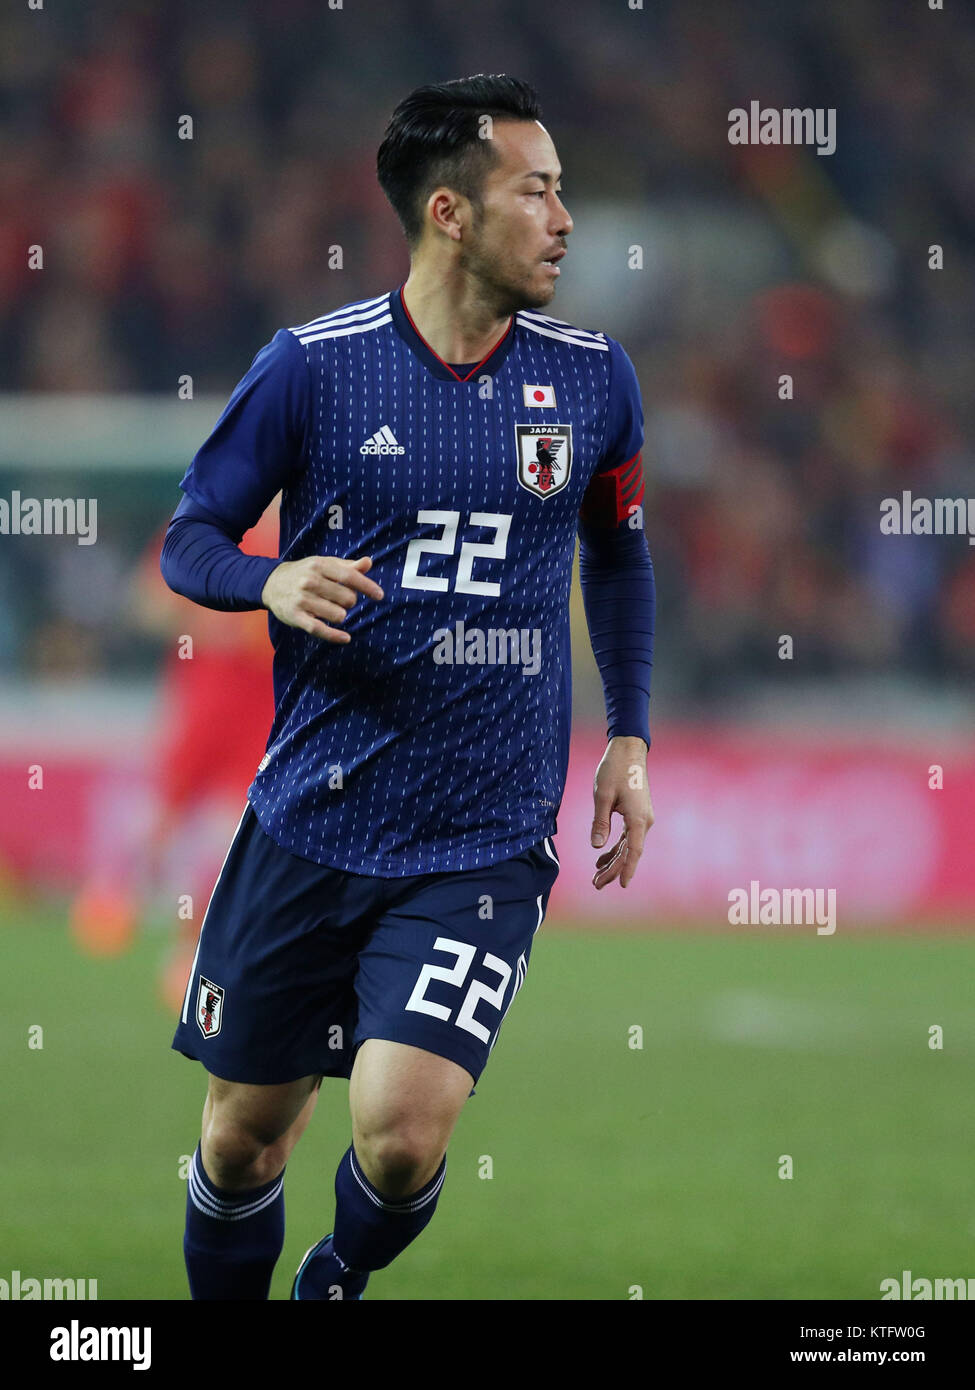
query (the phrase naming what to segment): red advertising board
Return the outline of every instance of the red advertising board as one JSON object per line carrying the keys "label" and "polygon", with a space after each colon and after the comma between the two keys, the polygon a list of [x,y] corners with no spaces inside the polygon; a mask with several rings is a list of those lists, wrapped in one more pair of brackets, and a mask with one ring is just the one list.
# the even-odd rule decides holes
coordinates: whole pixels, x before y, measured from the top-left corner
{"label": "red advertising board", "polygon": [[[850,926],[893,923],[975,923],[975,740],[966,744],[853,740],[840,734],[825,741],[784,731],[773,734],[687,727],[659,731],[650,757],[650,783],[656,817],[636,879],[624,893],[616,884],[598,893],[590,884],[597,852],[591,848],[592,778],[605,746],[601,738],[583,730],[574,733],[569,775],[556,841],[562,867],[549,910],[552,917],[619,920],[655,926],[681,920],[719,926],[728,922],[729,893],[757,881],[762,888],[835,890],[838,920]],[[30,789],[25,761],[6,752],[0,761],[0,868],[33,885],[70,890],[93,873],[124,876],[133,873],[154,800],[148,769],[136,755],[120,763],[35,749],[31,761],[43,768],[43,787]],[[199,848],[217,871],[241,808],[227,807],[228,823],[209,821],[211,842]]]}

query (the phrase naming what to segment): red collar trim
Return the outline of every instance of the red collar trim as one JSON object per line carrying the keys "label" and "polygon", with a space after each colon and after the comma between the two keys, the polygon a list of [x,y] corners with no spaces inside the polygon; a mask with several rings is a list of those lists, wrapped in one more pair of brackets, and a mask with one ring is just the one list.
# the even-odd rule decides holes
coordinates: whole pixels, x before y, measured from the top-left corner
{"label": "red collar trim", "polygon": [[467,375],[463,377],[456,373],[451,365],[441,358],[420,333],[410,313],[405,301],[405,296],[402,286],[399,291],[400,302],[410,326],[425,349],[458,381],[469,381],[474,375],[498,350],[512,331],[514,323],[514,316],[510,317],[507,327],[497,341]]}

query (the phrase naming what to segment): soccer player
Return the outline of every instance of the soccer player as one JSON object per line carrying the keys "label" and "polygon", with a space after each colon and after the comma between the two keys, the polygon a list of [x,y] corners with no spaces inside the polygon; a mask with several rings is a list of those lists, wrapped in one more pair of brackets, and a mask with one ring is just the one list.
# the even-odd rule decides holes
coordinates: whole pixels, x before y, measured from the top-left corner
{"label": "soccer player", "polygon": [[[387,1267],[431,1220],[444,1179],[448,1141],[522,982],[559,866],[552,842],[567,769],[570,713],[569,593],[576,531],[587,620],[606,695],[609,743],[595,773],[592,846],[607,846],[615,813],[623,832],[596,860],[594,887],[632,882],[652,815],[646,772],[654,586],[642,521],[642,412],[634,369],[615,340],[547,316],[573,223],[560,198],[560,167],[532,88],[510,76],[480,76],[416,89],[394,111],[378,153],[378,178],[403,225],[411,255],[408,280],[396,289],[277,333],[256,358],[186,473],[161,563],[172,588],[214,609],[269,609],[276,711],[265,752],[207,908],[173,1046],[210,1072],[202,1129],[189,1180],[184,1250],[193,1299],[265,1299],[284,1236],[284,1166],[310,1119],[322,1077],[349,1077],[352,1142],[337,1167],[333,1228],[305,1254],[291,1290],[296,1300],[359,1299],[371,1272]],[[279,558],[243,556],[236,543],[281,490]]]}

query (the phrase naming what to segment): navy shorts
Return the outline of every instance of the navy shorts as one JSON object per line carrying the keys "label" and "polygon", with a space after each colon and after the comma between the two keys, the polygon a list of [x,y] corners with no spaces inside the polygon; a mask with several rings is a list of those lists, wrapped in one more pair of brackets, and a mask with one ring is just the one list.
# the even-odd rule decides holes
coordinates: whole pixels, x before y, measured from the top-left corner
{"label": "navy shorts", "polygon": [[535,930],[541,925],[559,864],[550,838],[488,868],[381,879],[326,867],[284,851],[266,834],[248,802],[232,841],[205,914],[173,1047],[228,1081],[258,1084],[285,1083],[310,1074],[349,1077],[358,1045],[370,1037],[413,1045],[452,1060],[479,1079],[505,1015],[526,974]]}

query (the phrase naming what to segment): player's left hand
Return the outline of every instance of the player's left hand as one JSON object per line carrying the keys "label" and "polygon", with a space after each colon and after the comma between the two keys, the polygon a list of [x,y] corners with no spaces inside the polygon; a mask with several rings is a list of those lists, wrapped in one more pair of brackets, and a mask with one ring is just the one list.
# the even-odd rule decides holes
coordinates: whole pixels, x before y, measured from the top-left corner
{"label": "player's left hand", "polygon": [[644,739],[637,737],[616,737],[611,740],[595,774],[594,783],[595,811],[591,834],[591,845],[597,849],[606,843],[610,833],[612,815],[617,812],[623,817],[624,829],[618,841],[597,859],[593,885],[600,890],[618,877],[622,887],[626,887],[634,876],[643,848],[646,834],[655,821],[649,791],[646,763],[648,749]]}

